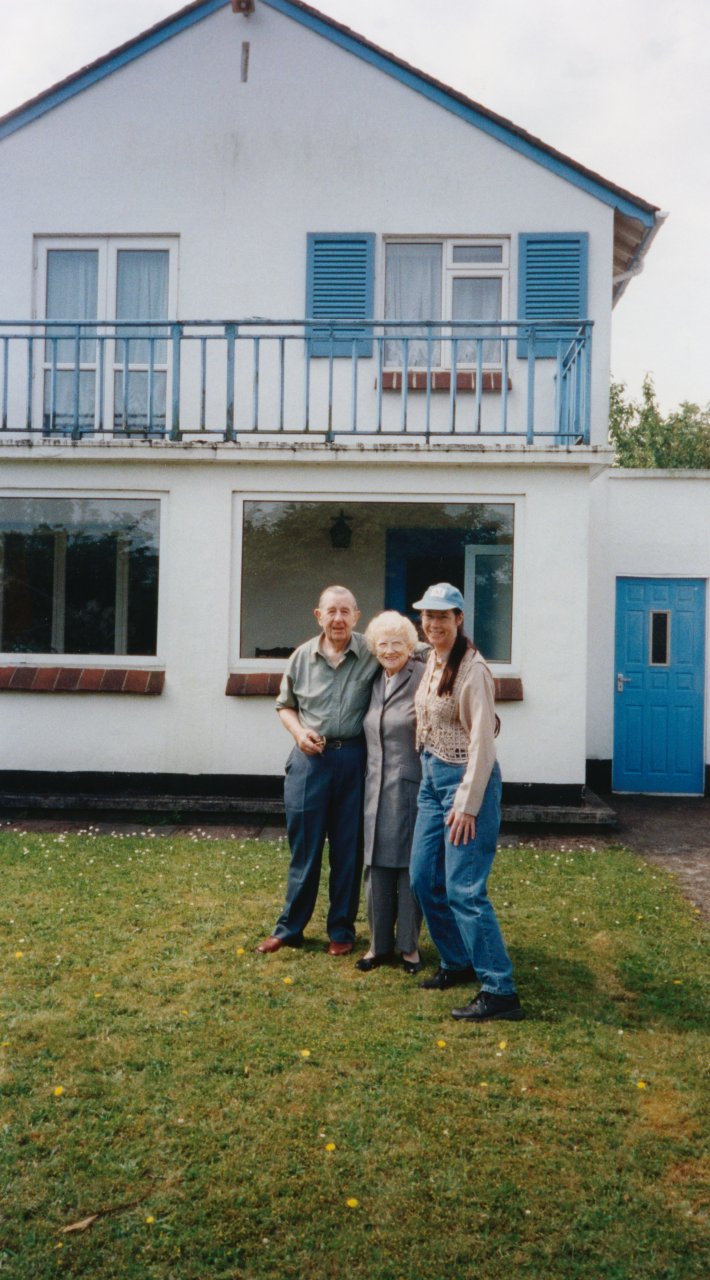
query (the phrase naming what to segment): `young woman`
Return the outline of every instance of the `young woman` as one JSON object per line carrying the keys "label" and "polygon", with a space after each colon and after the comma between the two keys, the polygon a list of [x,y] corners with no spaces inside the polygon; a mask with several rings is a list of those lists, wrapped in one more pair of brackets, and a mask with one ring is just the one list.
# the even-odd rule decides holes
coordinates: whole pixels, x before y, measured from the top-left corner
{"label": "young woman", "polygon": [[422,777],[410,867],[412,889],[422,908],[429,932],[440,954],[440,967],[434,976],[420,984],[427,989],[443,990],[479,979],[482,988],[468,1005],[451,1011],[455,1018],[478,1022],[489,1019],[520,1020],[524,1015],[515,989],[511,964],[492,904],[487,896],[487,880],[494,860],[500,821],[501,777],[494,747],[498,724],[494,706],[494,682],[487,665],[463,630],[463,596],[449,583],[431,585],[414,607],[421,610],[422,629],[432,648],[416,697],[417,744],[421,751]]}

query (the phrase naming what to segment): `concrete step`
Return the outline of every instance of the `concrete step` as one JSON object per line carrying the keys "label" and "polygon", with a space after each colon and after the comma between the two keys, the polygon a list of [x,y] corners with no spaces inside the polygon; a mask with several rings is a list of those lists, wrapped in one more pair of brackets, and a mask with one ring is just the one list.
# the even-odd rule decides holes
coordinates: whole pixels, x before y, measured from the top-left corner
{"label": "concrete step", "polygon": [[[131,793],[40,793],[0,791],[0,813],[68,814],[104,812],[150,815],[183,815],[256,820],[262,818],[274,826],[284,821],[284,807],[282,798],[257,798],[217,795],[151,795]],[[612,828],[618,823],[615,811],[587,788],[583,788],[581,805],[527,804],[502,804],[502,824],[518,827],[552,826],[557,827]]]}

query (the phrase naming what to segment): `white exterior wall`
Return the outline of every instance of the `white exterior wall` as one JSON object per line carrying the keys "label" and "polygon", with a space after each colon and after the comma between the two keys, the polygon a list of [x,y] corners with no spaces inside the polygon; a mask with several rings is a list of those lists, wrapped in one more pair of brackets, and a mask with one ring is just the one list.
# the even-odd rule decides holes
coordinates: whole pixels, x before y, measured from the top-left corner
{"label": "white exterior wall", "polygon": [[[615,617],[615,586],[617,577],[684,578],[710,579],[710,472],[611,470],[598,477],[590,487],[591,524],[588,693],[588,757],[593,760],[610,760],[613,747],[613,717]],[[706,764],[710,762],[710,679],[706,665]],[[710,661],[710,595],[707,600],[706,664]]]}
{"label": "white exterior wall", "polygon": [[[225,697],[228,671],[280,666],[255,660],[239,663],[234,660],[238,638],[240,564],[233,515],[236,495],[292,498],[301,494],[391,500],[391,495],[422,501],[514,501],[516,505],[513,668],[504,672],[523,678],[524,702],[499,705],[503,726],[498,749],[507,781],[580,784],[584,781],[587,601],[588,460],[546,457],[449,454],[431,458],[404,457],[398,452],[352,454],[271,452],[268,458],[245,450],[237,463],[232,450],[160,446],[85,446],[34,449],[32,457],[6,457],[2,471],[3,493],[120,493],[124,496],[162,498],[158,653],[156,659],[13,655],[10,661],[49,665],[166,667],[166,688],[160,697],[10,692],[1,694],[0,769],[208,774],[280,774],[290,741],[276,718],[272,699]],[[279,609],[277,565],[272,580],[264,584]],[[340,578],[348,581],[348,554],[341,553]]]}
{"label": "white exterior wall", "polygon": [[[0,144],[0,191],[4,192],[3,234],[0,246],[0,317],[19,319],[37,313],[38,301],[33,295],[33,234],[179,235],[179,318],[298,317],[304,314],[306,236],[309,231],[369,231],[377,233],[376,312],[383,315],[384,235],[504,235],[512,237],[507,315],[517,315],[517,233],[589,231],[589,314],[595,322],[593,346],[592,442],[606,441],[610,330],[613,212],[610,207],[295,22],[260,4],[248,22],[226,7],[23,128]],[[526,365],[512,358],[513,398],[524,396]],[[249,81],[240,82],[241,41],[250,41]],[[554,361],[538,361],[538,376],[550,390]],[[485,410],[496,416],[499,396],[486,396]],[[551,394],[538,405],[551,416]]]}

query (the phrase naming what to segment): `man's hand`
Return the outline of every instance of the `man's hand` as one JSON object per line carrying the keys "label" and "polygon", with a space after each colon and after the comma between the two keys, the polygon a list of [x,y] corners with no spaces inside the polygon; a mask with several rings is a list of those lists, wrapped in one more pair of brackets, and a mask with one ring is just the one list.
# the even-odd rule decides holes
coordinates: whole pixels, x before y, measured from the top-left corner
{"label": "man's hand", "polygon": [[473,840],[476,832],[476,816],[464,812],[460,813],[451,809],[444,822],[450,829],[449,835],[450,841],[455,847]]}
{"label": "man's hand", "polygon": [[299,748],[304,754],[311,756],[322,754],[325,748],[325,739],[312,730],[308,729],[302,729],[296,740]]}
{"label": "man's hand", "polygon": [[321,755],[325,748],[325,740],[317,733],[301,724],[296,709],[284,707],[278,709],[279,717],[283,725],[290,733],[299,749],[305,754],[310,756]]}

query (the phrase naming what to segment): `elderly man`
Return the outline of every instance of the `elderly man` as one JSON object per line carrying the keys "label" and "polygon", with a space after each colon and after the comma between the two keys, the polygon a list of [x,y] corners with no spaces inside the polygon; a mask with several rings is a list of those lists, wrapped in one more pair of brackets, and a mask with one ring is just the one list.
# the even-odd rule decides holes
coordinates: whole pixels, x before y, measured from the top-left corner
{"label": "elderly man", "polygon": [[291,858],[285,905],[272,934],[259,944],[257,951],[271,953],[285,946],[299,946],[316,904],[324,844],[328,837],[330,856],[328,931],[328,955],[347,956],[353,949],[361,870],[361,834],[365,747],[362,727],[378,665],[361,635],[353,631],[360,616],[353,593],[339,585],[325,589],[314,612],[322,633],[296,649],[289,661],[276,704],[277,712],[296,743],[287,760],[284,796]]}

